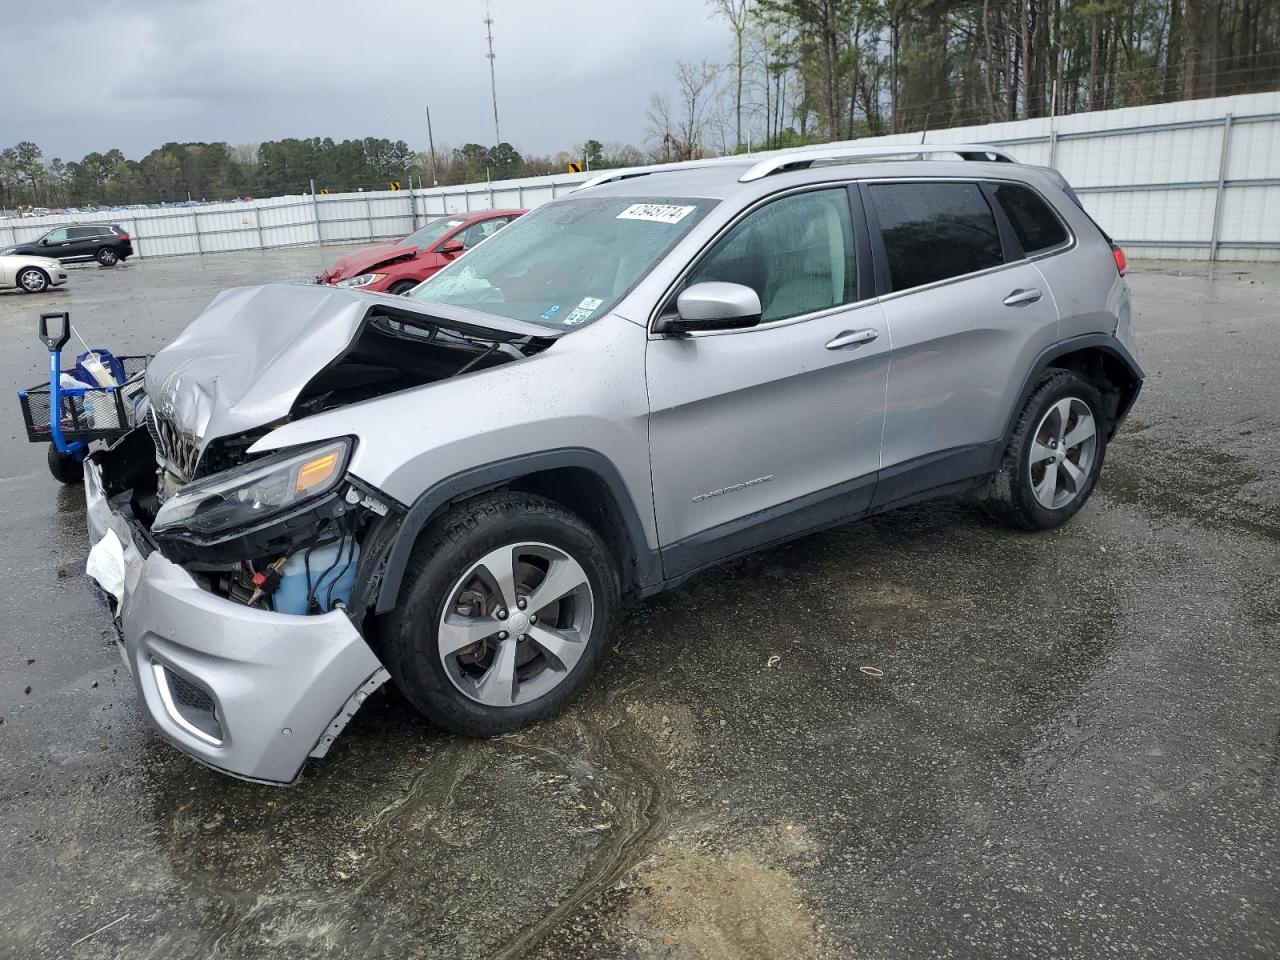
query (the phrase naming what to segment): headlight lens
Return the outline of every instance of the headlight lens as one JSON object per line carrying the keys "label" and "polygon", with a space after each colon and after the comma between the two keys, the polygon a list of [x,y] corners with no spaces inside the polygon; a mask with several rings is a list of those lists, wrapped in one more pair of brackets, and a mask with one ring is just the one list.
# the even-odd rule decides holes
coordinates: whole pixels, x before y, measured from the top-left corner
{"label": "headlight lens", "polygon": [[348,288],[357,287],[365,287],[386,278],[386,275],[377,273],[367,273],[340,281],[335,286]]}
{"label": "headlight lens", "polygon": [[0,255],[10,255],[14,253],[17,247],[7,247],[9,248],[0,249]]}
{"label": "headlight lens", "polygon": [[212,534],[231,527],[251,525],[305,501],[318,497],[332,490],[342,479],[351,448],[351,440],[343,438],[319,445],[270,456],[179,488],[159,509],[152,528],[153,532],[182,528],[199,534]]}

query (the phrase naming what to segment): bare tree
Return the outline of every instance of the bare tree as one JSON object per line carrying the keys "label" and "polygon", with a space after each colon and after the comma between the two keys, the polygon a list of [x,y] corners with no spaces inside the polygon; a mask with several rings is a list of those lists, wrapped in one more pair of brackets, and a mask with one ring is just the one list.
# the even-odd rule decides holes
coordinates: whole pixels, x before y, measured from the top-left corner
{"label": "bare tree", "polygon": [[605,165],[612,168],[643,165],[646,159],[644,153],[634,146],[620,142],[610,142],[605,145],[604,151]]}
{"label": "bare tree", "polygon": [[746,50],[747,32],[753,18],[753,0],[708,0],[714,10],[729,23],[733,38],[734,56],[732,63],[734,90],[735,147],[740,147],[743,143],[744,83],[747,68],[746,61]]}
{"label": "bare tree", "polygon": [[681,161],[699,158],[705,154],[705,134],[713,114],[715,85],[719,72],[719,68],[704,61],[699,64],[679,62],[676,73],[676,103],[664,93],[656,93],[651,97],[646,116],[646,141],[650,146],[651,157],[661,162]]}
{"label": "bare tree", "polygon": [[677,66],[676,78],[679,107],[676,135],[682,159],[696,159],[704,154],[704,135],[713,106],[715,84],[720,70],[717,66],[704,61],[699,64],[681,62]]}
{"label": "bare tree", "polygon": [[232,148],[231,152],[235,161],[243,166],[248,167],[256,165],[258,160],[258,156],[259,144],[250,142],[238,144]]}
{"label": "bare tree", "polygon": [[670,162],[674,159],[678,159],[674,154],[674,135],[675,123],[673,119],[670,99],[666,94],[656,93],[651,96],[646,114],[646,129],[645,133],[646,143],[650,145],[650,158],[658,162]]}

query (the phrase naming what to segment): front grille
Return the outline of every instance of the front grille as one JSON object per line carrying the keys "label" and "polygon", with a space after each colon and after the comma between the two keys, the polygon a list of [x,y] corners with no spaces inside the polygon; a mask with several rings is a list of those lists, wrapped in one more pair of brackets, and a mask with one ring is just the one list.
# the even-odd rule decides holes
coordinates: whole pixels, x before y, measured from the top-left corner
{"label": "front grille", "polygon": [[195,477],[200,457],[200,448],[197,440],[179,429],[169,420],[160,416],[153,407],[147,419],[147,426],[157,449],[158,459],[185,483]]}

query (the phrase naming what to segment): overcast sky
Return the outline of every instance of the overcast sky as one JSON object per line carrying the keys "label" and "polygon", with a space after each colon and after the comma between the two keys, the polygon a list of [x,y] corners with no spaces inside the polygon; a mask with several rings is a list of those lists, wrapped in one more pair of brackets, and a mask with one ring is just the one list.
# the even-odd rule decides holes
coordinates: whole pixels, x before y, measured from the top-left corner
{"label": "overcast sky", "polygon": [[[0,148],[28,139],[40,145],[46,159],[77,160],[87,152],[118,147],[135,160],[166,141],[226,141],[232,145],[288,137],[382,137],[405,140],[414,150],[427,147],[424,107],[430,104],[436,145],[494,141],[481,0],[62,0],[55,4],[19,1],[0,4],[0,60],[7,83],[0,101]],[[705,0],[492,0],[501,136],[529,153],[551,153],[589,138],[642,144],[647,100],[656,89],[670,90],[677,60],[724,62],[730,43],[727,26],[711,17]]]}

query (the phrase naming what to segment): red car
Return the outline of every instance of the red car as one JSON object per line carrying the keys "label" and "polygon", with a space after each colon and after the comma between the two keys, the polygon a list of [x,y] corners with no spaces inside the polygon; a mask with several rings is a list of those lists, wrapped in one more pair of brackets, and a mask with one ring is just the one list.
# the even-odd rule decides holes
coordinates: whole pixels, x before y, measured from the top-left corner
{"label": "red car", "polygon": [[527,211],[514,209],[480,211],[463,214],[440,216],[401,240],[365,248],[339,258],[318,281],[323,283],[397,295],[404,294],[467,250],[493,234]]}

